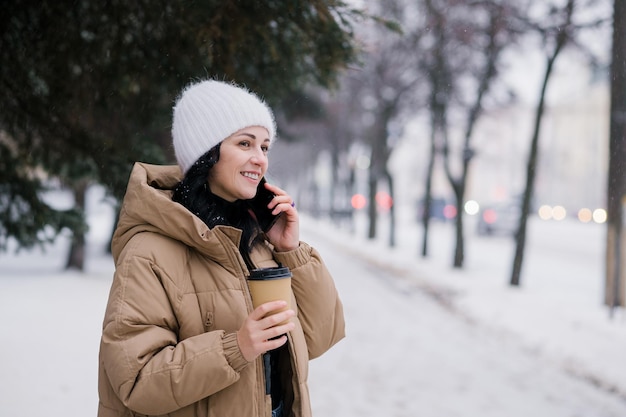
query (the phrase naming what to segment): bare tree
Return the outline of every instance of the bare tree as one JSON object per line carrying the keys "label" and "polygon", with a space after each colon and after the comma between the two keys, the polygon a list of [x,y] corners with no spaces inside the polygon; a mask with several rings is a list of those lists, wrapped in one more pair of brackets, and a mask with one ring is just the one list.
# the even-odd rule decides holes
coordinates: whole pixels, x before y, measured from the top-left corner
{"label": "bare tree", "polygon": [[[420,56],[415,53],[416,46],[422,34],[420,25],[414,23],[418,17],[416,10],[410,2],[397,0],[385,2],[379,14],[386,24],[371,25],[361,34],[365,52],[361,57],[363,64],[361,69],[350,74],[350,97],[357,106],[361,105],[360,134],[370,149],[370,161],[368,185],[368,214],[369,218],[368,239],[376,238],[378,217],[377,214],[376,197],[380,180],[386,181],[392,203],[394,199],[394,187],[393,178],[387,166],[409,105],[416,96],[416,84],[421,78],[417,66]],[[389,246],[395,246],[395,207],[391,203]],[[397,27],[389,23],[397,21]]]}
{"label": "bare tree", "polygon": [[430,36],[426,36],[425,40],[432,36],[431,47],[424,47],[424,58],[420,64],[420,69],[425,72],[430,90],[428,100],[428,106],[430,114],[430,151],[426,174],[425,193],[423,200],[422,219],[423,230],[422,249],[421,255],[425,258],[428,254],[428,241],[431,207],[432,181],[436,156],[439,151],[447,141],[448,111],[452,89],[452,65],[446,58],[449,41],[446,35],[446,21],[444,9],[440,9],[430,0],[425,0],[424,5],[427,16],[426,29]]}
{"label": "bare tree", "polygon": [[547,4],[548,10],[539,23],[529,18],[526,22],[529,27],[540,35],[545,54],[545,70],[536,109],[530,149],[527,162],[525,189],[523,195],[520,219],[516,235],[516,247],[510,280],[510,286],[520,286],[522,268],[527,231],[527,221],[532,197],[537,166],[538,152],[538,146],[542,122],[546,104],[545,99],[547,88],[553,72],[555,62],[565,47],[570,44],[576,44],[576,36],[582,29],[596,27],[604,23],[607,19],[599,18],[589,22],[577,23],[575,17],[575,12],[579,9],[584,12],[584,5],[593,6],[593,2],[584,3],[576,0],[568,0],[562,8],[554,4]]}
{"label": "bare tree", "polygon": [[[431,150],[427,176],[425,203],[422,220],[424,231],[422,249],[422,256],[427,256],[431,195],[431,181],[437,153],[442,153],[445,172],[455,196],[457,212],[455,227],[456,239],[453,265],[458,268],[462,267],[464,259],[463,206],[469,168],[474,152],[471,142],[475,126],[483,111],[484,102],[493,82],[497,78],[502,51],[512,44],[519,31],[513,25],[517,10],[506,2],[493,1],[460,2],[452,0],[444,3],[425,0],[424,4],[433,38],[428,53],[429,58],[423,66],[430,82]],[[449,132],[449,114],[454,107],[466,119],[463,137],[457,152],[453,152]],[[458,165],[453,160],[453,156],[459,156]],[[459,166],[455,173],[454,165]]]}
{"label": "bare tree", "polygon": [[614,0],[613,23],[613,37],[611,79],[611,101],[608,194],[607,206],[608,210],[608,224],[606,248],[607,255],[605,301],[609,307],[612,315],[615,307],[625,305],[626,301],[626,233],[624,233],[624,212],[626,205],[626,60],[626,3],[622,0]]}
{"label": "bare tree", "polygon": [[444,155],[444,164],[446,173],[455,194],[457,211],[456,222],[456,244],[453,265],[458,268],[463,267],[464,255],[464,245],[463,224],[464,212],[463,207],[469,166],[474,153],[471,141],[476,123],[483,112],[483,103],[494,79],[498,74],[498,67],[502,51],[511,44],[517,32],[510,24],[515,13],[514,9],[498,2],[485,2],[478,11],[486,16],[486,26],[473,29],[478,39],[483,41],[484,45],[478,52],[478,67],[472,70],[471,76],[475,83],[474,99],[467,108],[467,118],[460,157],[461,172],[456,178],[452,171],[448,151]]}

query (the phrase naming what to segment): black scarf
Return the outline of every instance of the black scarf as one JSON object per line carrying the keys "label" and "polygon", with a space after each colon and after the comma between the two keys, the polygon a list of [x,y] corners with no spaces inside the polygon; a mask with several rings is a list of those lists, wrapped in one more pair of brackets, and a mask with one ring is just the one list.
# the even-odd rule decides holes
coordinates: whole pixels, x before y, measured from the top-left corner
{"label": "black scarf", "polygon": [[249,255],[254,245],[263,240],[263,234],[257,222],[249,212],[249,203],[245,200],[237,200],[233,202],[229,202],[212,193],[207,182],[210,170],[215,164],[219,158],[219,145],[209,151],[195,162],[184,177],[175,187],[172,199],[182,205],[199,218],[211,229],[218,225],[226,225],[240,229],[242,233],[239,249],[241,254],[249,269],[255,268]]}

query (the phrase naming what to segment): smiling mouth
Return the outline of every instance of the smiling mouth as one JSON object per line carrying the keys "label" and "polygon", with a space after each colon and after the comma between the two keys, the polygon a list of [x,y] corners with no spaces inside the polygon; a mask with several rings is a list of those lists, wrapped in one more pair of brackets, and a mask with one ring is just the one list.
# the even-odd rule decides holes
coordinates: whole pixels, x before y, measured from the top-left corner
{"label": "smiling mouth", "polygon": [[251,179],[258,180],[260,177],[260,175],[256,173],[248,172],[242,172],[242,174],[243,176]]}

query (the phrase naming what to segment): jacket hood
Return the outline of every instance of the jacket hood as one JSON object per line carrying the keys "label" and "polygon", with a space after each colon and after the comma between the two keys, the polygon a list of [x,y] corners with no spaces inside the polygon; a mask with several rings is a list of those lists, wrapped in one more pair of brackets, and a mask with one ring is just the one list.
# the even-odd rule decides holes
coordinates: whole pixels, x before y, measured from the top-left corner
{"label": "jacket hood", "polygon": [[143,163],[135,163],[131,173],[126,192],[122,205],[118,222],[112,241],[112,255],[116,262],[123,249],[132,237],[141,232],[153,232],[177,240],[207,256],[219,262],[229,263],[230,257],[224,247],[227,239],[238,248],[241,231],[235,228],[227,226],[217,226],[211,229],[201,220],[180,204],[172,200],[173,189],[183,177],[179,167],[175,165],[167,166],[154,165]]}

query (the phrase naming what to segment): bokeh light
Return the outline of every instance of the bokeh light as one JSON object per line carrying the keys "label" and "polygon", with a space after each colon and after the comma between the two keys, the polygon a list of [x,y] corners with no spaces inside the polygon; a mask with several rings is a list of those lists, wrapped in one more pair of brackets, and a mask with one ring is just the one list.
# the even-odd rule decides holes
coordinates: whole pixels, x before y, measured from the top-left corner
{"label": "bokeh light", "polygon": [[563,206],[557,205],[552,208],[552,218],[555,220],[560,221],[566,218],[567,212],[565,208]]}
{"label": "bokeh light", "polygon": [[381,191],[381,192],[376,193],[376,197],[375,198],[378,205],[384,210],[388,210],[392,207],[393,203],[393,200],[389,194]]}
{"label": "bokeh light", "polygon": [[443,214],[446,219],[453,219],[456,217],[457,211],[456,206],[452,204],[446,204],[443,209]]}
{"label": "bokeh light", "polygon": [[367,205],[367,201],[366,197],[361,194],[354,194],[351,199],[351,204],[354,209],[358,210],[362,209]]}
{"label": "bokeh light", "polygon": [[578,215],[577,216],[580,221],[584,223],[589,223],[592,219],[592,211],[587,208],[583,208],[578,211]]}
{"label": "bokeh light", "polygon": [[595,209],[593,212],[593,219],[596,223],[600,223],[601,224],[606,222],[607,220],[607,213],[605,209],[604,209],[598,208],[600,209]]}
{"label": "bokeh light", "polygon": [[484,221],[488,224],[494,224],[497,219],[497,214],[495,210],[490,208],[491,209],[487,209],[484,211],[482,216]]}
{"label": "bokeh light", "polygon": [[479,212],[480,208],[479,204],[474,200],[468,200],[464,205],[464,211],[469,215],[475,215]]}

